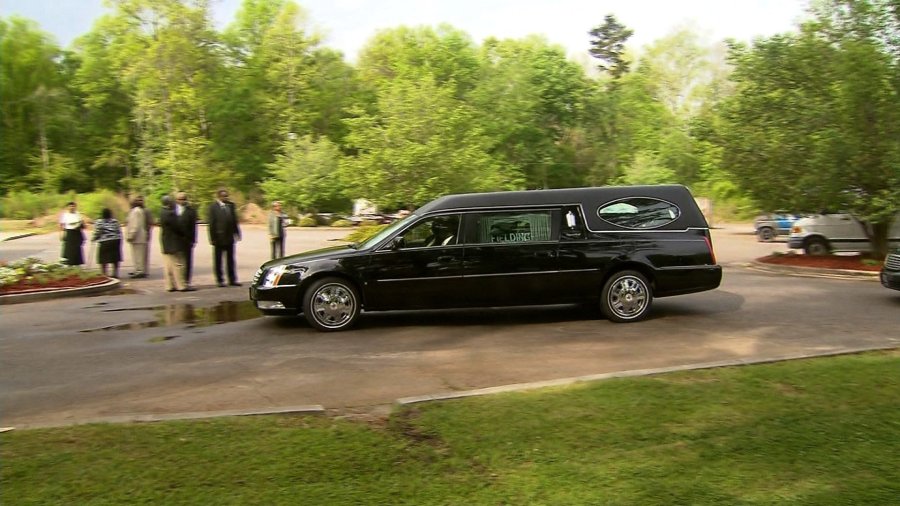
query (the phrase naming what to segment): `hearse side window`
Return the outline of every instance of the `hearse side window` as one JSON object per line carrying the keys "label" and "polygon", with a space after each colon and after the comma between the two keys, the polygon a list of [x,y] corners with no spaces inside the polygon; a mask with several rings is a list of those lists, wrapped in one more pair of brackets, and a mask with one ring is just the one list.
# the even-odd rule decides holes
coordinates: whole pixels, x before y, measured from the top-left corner
{"label": "hearse side window", "polygon": [[584,238],[584,225],[579,206],[566,206],[562,208],[562,215],[560,237],[561,240],[575,240]]}
{"label": "hearse side window", "polygon": [[478,213],[468,216],[467,235],[469,244],[506,244],[529,243],[555,240],[558,233],[558,227],[553,226],[553,220],[554,212],[550,210],[531,210],[527,211]]}
{"label": "hearse side window", "polygon": [[600,207],[597,212],[599,217],[608,222],[621,227],[631,229],[649,229],[661,227],[674,221],[681,215],[680,209],[674,204],[653,198],[641,197],[633,197],[609,203]]}
{"label": "hearse side window", "polygon": [[440,216],[424,219],[415,224],[401,234],[403,239],[400,248],[415,248],[454,245],[458,242],[460,218],[458,214]]}

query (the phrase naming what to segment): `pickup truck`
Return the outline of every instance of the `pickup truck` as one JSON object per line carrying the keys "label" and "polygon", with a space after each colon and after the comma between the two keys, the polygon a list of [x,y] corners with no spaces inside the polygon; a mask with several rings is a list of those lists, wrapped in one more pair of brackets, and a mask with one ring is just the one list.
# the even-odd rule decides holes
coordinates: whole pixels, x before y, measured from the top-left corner
{"label": "pickup truck", "polygon": [[784,211],[775,211],[777,212],[764,214],[757,217],[754,222],[755,231],[758,241],[763,242],[771,242],[775,240],[778,235],[790,235],[793,223],[801,217],[797,214]]}

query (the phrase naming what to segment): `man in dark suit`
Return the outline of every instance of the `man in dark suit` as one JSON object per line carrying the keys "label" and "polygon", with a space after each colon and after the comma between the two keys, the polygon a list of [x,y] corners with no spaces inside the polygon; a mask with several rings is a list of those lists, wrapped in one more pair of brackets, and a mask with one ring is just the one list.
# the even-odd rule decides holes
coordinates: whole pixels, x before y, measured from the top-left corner
{"label": "man in dark suit", "polygon": [[226,256],[228,283],[232,286],[242,286],[237,280],[235,262],[235,242],[239,241],[241,237],[235,206],[229,199],[229,194],[227,190],[221,188],[217,193],[217,200],[210,205],[207,218],[210,243],[213,247],[215,276],[219,287],[225,287],[222,265],[222,256]]}
{"label": "man in dark suit", "polygon": [[184,276],[185,286],[191,288],[193,250],[196,243],[197,227],[197,221],[198,221],[196,209],[189,203],[185,192],[178,192],[176,195],[176,203],[175,207],[181,229],[184,234],[184,251],[183,255],[184,267]]}
{"label": "man in dark suit", "polygon": [[171,197],[167,195],[162,198],[162,206],[159,223],[161,228],[160,243],[164,261],[164,280],[166,290],[170,292],[179,291],[194,291],[184,285],[183,260],[184,244],[185,238],[176,214],[174,203]]}

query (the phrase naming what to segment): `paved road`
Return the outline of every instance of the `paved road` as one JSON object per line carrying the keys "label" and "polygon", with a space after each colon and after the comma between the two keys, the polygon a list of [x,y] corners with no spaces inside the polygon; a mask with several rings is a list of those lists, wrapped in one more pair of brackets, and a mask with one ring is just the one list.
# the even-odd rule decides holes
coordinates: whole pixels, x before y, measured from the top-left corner
{"label": "paved road", "polygon": [[[197,308],[246,299],[246,288],[207,288],[172,298],[161,290],[161,281],[152,279],[128,284],[135,293],[60,300],[1,307],[4,331],[0,341],[0,426],[32,426],[63,424],[127,415],[276,408],[303,405],[323,405],[334,412],[351,413],[389,404],[398,398],[601,373],[741,359],[750,360],[873,347],[899,346],[900,296],[872,281],[796,278],[753,272],[739,265],[768,251],[786,248],[783,243],[759,244],[745,227],[716,230],[714,240],[720,262],[726,265],[723,286],[716,291],[656,300],[651,320],[635,324],[613,324],[568,306],[441,312],[395,312],[365,315],[354,331],[327,334],[315,332],[297,318],[250,318],[241,305],[220,304],[226,320],[240,320],[220,325],[199,326],[180,323]],[[248,228],[238,253],[242,278],[247,280],[267,250],[263,230]],[[292,235],[289,251],[304,245],[327,244],[344,231],[317,230]],[[200,286],[211,286],[208,255],[198,255]],[[133,328],[96,331],[100,327],[130,324]]]}

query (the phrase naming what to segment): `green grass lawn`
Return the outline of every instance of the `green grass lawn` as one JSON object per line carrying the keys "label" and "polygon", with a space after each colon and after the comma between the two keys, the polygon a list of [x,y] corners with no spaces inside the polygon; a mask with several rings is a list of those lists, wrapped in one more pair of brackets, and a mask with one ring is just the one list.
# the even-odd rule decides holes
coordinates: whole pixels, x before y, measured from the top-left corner
{"label": "green grass lawn", "polygon": [[47,223],[42,226],[35,226],[32,220],[20,220],[0,219],[0,231],[12,234],[22,234],[29,233],[40,234],[58,230],[58,225],[54,222]]}
{"label": "green grass lawn", "polygon": [[900,502],[900,351],[866,354],[614,380],[545,390],[426,404],[398,411],[382,423],[365,423],[319,417],[267,416],[149,424],[97,425],[9,432],[0,436],[0,502],[4,504],[303,504],[596,505],[750,504],[885,505]]}

